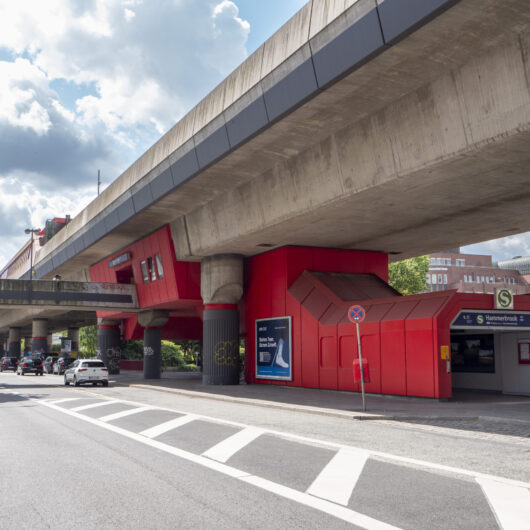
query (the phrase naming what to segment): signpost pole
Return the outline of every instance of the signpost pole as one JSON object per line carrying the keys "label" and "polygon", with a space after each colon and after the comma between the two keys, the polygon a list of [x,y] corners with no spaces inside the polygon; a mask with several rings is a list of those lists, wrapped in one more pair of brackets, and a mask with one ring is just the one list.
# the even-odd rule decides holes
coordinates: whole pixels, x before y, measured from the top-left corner
{"label": "signpost pole", "polygon": [[360,367],[361,382],[362,398],[362,406],[363,412],[366,412],[365,394],[364,381],[363,365],[361,348],[360,335],[359,323],[355,322],[357,334],[358,353],[359,357]]}

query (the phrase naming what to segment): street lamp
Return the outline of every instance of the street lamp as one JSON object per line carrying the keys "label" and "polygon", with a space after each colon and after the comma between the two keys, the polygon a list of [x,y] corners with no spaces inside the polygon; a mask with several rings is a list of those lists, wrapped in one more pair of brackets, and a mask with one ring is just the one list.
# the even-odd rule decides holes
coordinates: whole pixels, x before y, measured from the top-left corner
{"label": "street lamp", "polygon": [[25,231],[26,234],[31,234],[30,253],[30,294],[31,292],[31,284],[33,273],[33,248],[34,234],[38,234],[40,231],[40,229],[26,228]]}

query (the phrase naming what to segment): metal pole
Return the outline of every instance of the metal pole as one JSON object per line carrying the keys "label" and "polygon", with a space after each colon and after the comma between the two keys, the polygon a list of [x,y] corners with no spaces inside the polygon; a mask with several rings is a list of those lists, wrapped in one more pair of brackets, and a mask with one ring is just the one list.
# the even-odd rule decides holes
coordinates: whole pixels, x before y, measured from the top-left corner
{"label": "metal pole", "polygon": [[100,186],[101,182],[100,177],[100,171],[98,168],[98,172],[97,189],[97,193],[98,197],[100,193]]}
{"label": "metal pole", "polygon": [[358,348],[358,352],[360,364],[361,383],[362,397],[362,404],[363,412],[367,411],[366,410],[365,396],[364,379],[363,367],[360,336],[359,324],[360,323],[356,322],[357,338]]}
{"label": "metal pole", "polygon": [[33,274],[32,270],[33,250],[33,231],[31,231],[30,250],[30,268],[29,289],[29,302],[31,305],[32,291],[32,278]]}

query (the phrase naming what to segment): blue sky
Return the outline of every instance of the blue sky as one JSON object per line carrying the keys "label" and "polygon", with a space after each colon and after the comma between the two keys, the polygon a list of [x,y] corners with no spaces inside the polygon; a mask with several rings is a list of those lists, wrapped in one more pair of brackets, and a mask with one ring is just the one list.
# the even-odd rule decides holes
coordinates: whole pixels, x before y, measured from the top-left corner
{"label": "blue sky", "polygon": [[[114,180],[164,133],[305,4],[305,0],[37,0],[0,2],[0,214],[4,220],[0,250],[0,268],[25,242],[24,227],[42,227],[46,219],[67,214],[75,215],[95,197],[98,168],[105,186]],[[495,259],[509,258],[515,255],[530,255],[530,237],[524,235],[472,247],[476,253],[492,253]]]}

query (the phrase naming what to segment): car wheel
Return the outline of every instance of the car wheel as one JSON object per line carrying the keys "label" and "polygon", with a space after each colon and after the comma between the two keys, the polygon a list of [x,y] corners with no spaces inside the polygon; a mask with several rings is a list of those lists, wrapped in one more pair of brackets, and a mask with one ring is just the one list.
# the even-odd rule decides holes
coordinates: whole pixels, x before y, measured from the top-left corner
{"label": "car wheel", "polygon": [[104,387],[108,387],[108,381],[103,381],[102,383]]}
{"label": "car wheel", "polygon": [[20,373],[21,376],[24,376],[24,372],[22,370]]}
{"label": "car wheel", "polygon": [[65,374],[64,380],[64,384],[65,386],[69,386],[70,384],[69,380],[68,382]]}
{"label": "car wheel", "polygon": [[74,386],[78,387],[79,386],[79,382],[77,380],[75,376],[74,376],[73,380]]}

